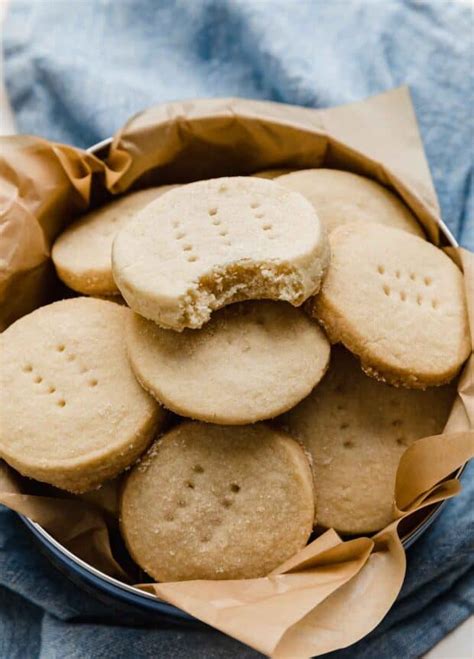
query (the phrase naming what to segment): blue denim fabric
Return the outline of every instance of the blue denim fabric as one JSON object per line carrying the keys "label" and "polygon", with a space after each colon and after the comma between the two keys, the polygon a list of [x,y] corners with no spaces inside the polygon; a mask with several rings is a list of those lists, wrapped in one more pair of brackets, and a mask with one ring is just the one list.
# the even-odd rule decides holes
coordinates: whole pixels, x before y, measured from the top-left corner
{"label": "blue denim fabric", "polygon": [[[236,95],[321,107],[351,102],[405,83],[409,84],[445,220],[462,244],[474,250],[474,192],[472,159],[473,117],[472,14],[467,6],[443,0],[432,2],[321,0],[83,0],[73,3],[56,0],[29,2],[13,0],[5,28],[5,65],[8,88],[20,131],[85,147],[113,133],[130,115],[150,105],[174,99]],[[72,585],[38,553],[13,513],[0,509],[0,659],[74,659],[134,657],[253,657],[258,655],[234,641],[207,629],[181,629],[163,626],[147,630],[120,625],[120,617]],[[474,520],[473,516],[474,468],[472,464],[465,473],[463,495],[448,503],[435,525],[409,551],[408,576],[399,600],[380,627],[352,648],[329,655],[338,659],[402,659],[419,657],[474,610]]]}

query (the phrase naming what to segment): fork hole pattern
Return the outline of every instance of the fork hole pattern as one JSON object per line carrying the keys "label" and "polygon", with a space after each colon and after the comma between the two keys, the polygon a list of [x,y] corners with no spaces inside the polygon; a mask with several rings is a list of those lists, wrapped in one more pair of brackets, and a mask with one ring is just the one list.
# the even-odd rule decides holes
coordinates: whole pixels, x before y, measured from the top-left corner
{"label": "fork hole pattern", "polygon": [[[165,522],[174,522],[179,516],[179,510],[186,508],[193,500],[189,498],[190,492],[199,488],[199,476],[204,474],[204,469],[200,464],[196,464],[191,468],[194,476],[183,481],[184,491],[174,504],[174,510],[168,510],[164,513],[163,518]],[[218,502],[224,509],[230,509],[234,503],[235,499],[241,488],[237,483],[233,482],[228,485],[229,493],[224,495]],[[202,544],[211,542],[214,530],[223,523],[223,518],[218,514],[213,516],[211,523],[212,528],[208,528],[200,534],[199,538]]]}
{"label": "fork hole pattern", "polygon": [[[261,208],[261,204],[256,199],[250,203],[250,207],[254,212],[254,217],[259,220],[263,220],[265,217],[265,212]],[[272,233],[273,225],[269,222],[261,223],[261,227],[264,232],[265,236],[269,239],[275,239],[276,237],[274,233]]]}
{"label": "fork hole pattern", "polygon": [[[417,293],[410,297],[409,293],[404,290],[398,291],[399,298],[402,302],[409,301],[415,302],[419,306],[424,306],[425,299],[422,293]],[[420,279],[423,283],[425,287],[431,286],[433,282],[433,278],[427,275],[421,278],[417,273],[412,271],[408,275],[409,279],[414,282]],[[433,298],[425,301],[434,310],[439,309],[439,300]],[[385,265],[379,264],[375,267],[379,275],[385,275],[386,273]],[[382,287],[383,291],[386,296],[390,296],[392,294],[392,290],[389,285],[385,283]],[[398,269],[393,272],[396,279],[402,279],[402,272]]]}
{"label": "fork hole pattern", "polygon": [[[77,359],[77,355],[66,348],[66,345],[61,343],[56,348],[58,352],[62,353],[65,360],[70,363],[73,368],[75,363],[78,366],[74,367],[78,369],[80,375],[87,377],[86,374],[90,374],[90,368]],[[89,388],[94,388],[100,383],[96,377],[89,377],[86,381]],[[56,404],[60,407],[64,407],[67,402],[64,398],[59,398]],[[56,388],[51,384],[48,389],[48,393],[56,393]]]}
{"label": "fork hole pattern", "polygon": [[[214,225],[218,231],[218,235],[221,240],[221,244],[227,247],[232,244],[228,237],[229,231],[227,227],[223,224],[221,219],[217,216],[218,212],[218,208],[214,207],[208,210],[208,214],[212,219],[212,225]],[[196,259],[187,259],[190,260],[198,260]]]}
{"label": "fork hole pattern", "polygon": [[[55,386],[44,381],[44,378],[40,374],[36,372],[32,364],[28,363],[22,367],[22,371],[25,373],[31,374],[33,381],[35,385],[43,385],[43,387],[39,386],[36,389],[37,392],[42,394],[46,393],[50,395],[56,393],[56,388]],[[66,402],[62,397],[56,401],[56,405],[60,407],[65,407]]]}

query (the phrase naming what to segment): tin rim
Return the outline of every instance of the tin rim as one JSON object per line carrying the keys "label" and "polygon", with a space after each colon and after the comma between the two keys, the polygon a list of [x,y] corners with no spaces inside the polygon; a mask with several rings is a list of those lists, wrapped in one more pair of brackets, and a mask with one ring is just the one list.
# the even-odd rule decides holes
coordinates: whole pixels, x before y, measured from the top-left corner
{"label": "tin rim", "polygon": [[[40,543],[44,544],[53,555],[67,559],[69,563],[74,564],[84,578],[94,584],[104,582],[112,589],[112,593],[136,604],[143,604],[145,608],[158,611],[175,618],[189,622],[196,620],[193,616],[149,593],[127,584],[98,570],[75,555],[61,544],[38,524],[20,513],[19,517]],[[441,512],[448,500],[445,500],[432,505],[419,522],[401,539],[403,547],[407,549],[429,528]],[[109,137],[89,147],[86,151],[101,158],[101,152],[109,148],[114,138]],[[437,219],[442,234],[452,247],[459,247],[458,242],[442,219]],[[454,474],[453,478],[460,478],[466,466],[464,463]]]}

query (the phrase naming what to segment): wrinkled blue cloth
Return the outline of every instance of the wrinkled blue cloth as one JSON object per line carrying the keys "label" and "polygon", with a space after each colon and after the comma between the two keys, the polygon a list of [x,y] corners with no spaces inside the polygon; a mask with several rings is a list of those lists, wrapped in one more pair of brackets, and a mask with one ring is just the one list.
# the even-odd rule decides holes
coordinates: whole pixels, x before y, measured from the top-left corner
{"label": "wrinkled blue cloth", "polygon": [[[5,28],[5,64],[7,85],[20,131],[86,147],[113,133],[130,115],[150,105],[169,100],[211,96],[243,96],[320,107],[351,102],[405,83],[410,87],[445,221],[463,245],[474,250],[474,200],[472,154],[473,122],[473,74],[472,15],[468,7],[452,2],[359,1],[281,0],[84,0],[74,3],[46,0],[35,2],[13,1]],[[144,657],[257,657],[257,653],[210,629],[158,626],[150,630],[121,624],[119,615],[73,586],[39,554],[14,513],[0,509],[0,659],[70,659]],[[327,656],[339,659],[402,659],[419,657],[474,611],[474,520],[473,516],[474,468],[472,464],[464,474],[464,494],[447,504],[439,519],[408,553],[408,575],[401,596],[380,627],[355,646]]]}

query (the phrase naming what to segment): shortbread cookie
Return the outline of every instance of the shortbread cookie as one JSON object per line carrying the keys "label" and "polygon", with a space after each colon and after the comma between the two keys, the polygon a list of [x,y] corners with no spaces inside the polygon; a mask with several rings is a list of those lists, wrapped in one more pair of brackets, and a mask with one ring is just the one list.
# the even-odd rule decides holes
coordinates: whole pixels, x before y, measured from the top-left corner
{"label": "shortbread cookie", "polygon": [[330,348],[328,340],[315,322],[287,303],[268,301],[253,301],[238,303],[217,311],[201,330],[188,329],[180,333],[164,329],[136,314],[128,320],[127,347],[133,370],[143,387],[171,410],[183,416],[219,424],[243,424],[273,417],[291,408],[306,396],[323,376],[329,361]]}
{"label": "shortbread cookie", "polygon": [[334,349],[329,370],[324,379],[304,401],[282,418],[283,426],[311,452],[316,495],[318,524],[348,534],[368,533],[385,527],[394,517],[394,494],[396,473],[401,455],[415,439],[442,433],[455,395],[455,388],[450,385],[420,391],[394,388],[377,382],[363,373],[354,357],[341,347]]}
{"label": "shortbread cookie", "polygon": [[153,578],[160,581],[175,581],[197,579],[236,579],[262,577],[305,546],[312,530],[314,514],[314,498],[311,468],[302,447],[287,435],[261,424],[235,427],[187,423],[172,430],[155,443],[147,456],[132,470],[125,483],[121,504],[121,531],[132,557]]}
{"label": "shortbread cookie", "polygon": [[212,311],[231,303],[246,299],[265,298],[285,300],[296,306],[301,305],[306,298],[318,291],[329,257],[328,243],[314,209],[301,195],[290,192],[268,180],[251,177],[233,177],[196,182],[174,190],[152,203],[118,233],[113,246],[113,268],[115,280],[124,298],[133,310],[165,327],[181,330],[186,327],[198,328],[208,321]]}
{"label": "shortbread cookie", "polygon": [[119,292],[112,276],[111,253],[113,240],[120,229],[139,211],[152,201],[176,186],[166,185],[130,193],[86,214],[67,228],[59,237],[53,246],[52,257],[58,275],[66,285],[76,291],[89,295],[113,295]]}
{"label": "shortbread cookie", "polygon": [[329,233],[339,226],[352,222],[374,222],[399,228],[424,238],[424,233],[417,219],[406,205],[393,193],[375,181],[349,172],[322,168],[296,171],[277,178],[276,183],[304,195],[314,206],[320,219]]}
{"label": "shortbread cookie", "polygon": [[155,400],[140,387],[132,372],[126,355],[124,329],[130,310],[117,304],[91,298],[72,298],[43,307],[15,322],[1,335],[0,402],[0,456],[22,474],[73,492],[82,492],[94,488],[132,464],[150,443],[155,430],[164,421],[164,413]]}
{"label": "shortbread cookie", "polygon": [[391,384],[417,388],[446,383],[454,377],[470,351],[467,311],[461,272],[447,255],[431,244],[404,231],[370,223],[358,223],[340,227],[331,234],[331,264],[321,292],[308,306],[323,325],[332,343],[341,342],[359,357],[366,373]]}
{"label": "shortbread cookie", "polygon": [[260,178],[268,179],[272,180],[280,176],[290,173],[292,170],[288,168],[275,168],[271,169],[263,170],[253,174],[252,176]]}

